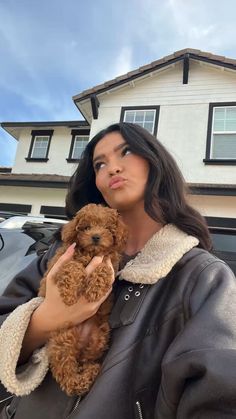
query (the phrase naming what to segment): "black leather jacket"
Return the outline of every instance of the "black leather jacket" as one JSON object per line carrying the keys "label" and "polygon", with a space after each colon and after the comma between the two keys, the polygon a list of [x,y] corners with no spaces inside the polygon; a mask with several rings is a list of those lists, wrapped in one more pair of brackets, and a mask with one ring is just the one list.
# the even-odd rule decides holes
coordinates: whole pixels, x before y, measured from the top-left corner
{"label": "black leather jacket", "polygon": [[[87,396],[81,400],[75,397],[67,397],[59,388],[49,373],[41,385],[28,396],[13,400],[7,412],[3,410],[0,418],[33,419],[155,419],[213,419],[236,418],[236,283],[234,275],[224,263],[200,248],[194,248],[184,255],[167,276],[158,281],[155,285],[135,285],[125,281],[117,281],[114,288],[115,302],[110,319],[112,330],[110,349],[105,356],[101,373]],[[35,261],[14,279],[0,300],[1,322],[18,305],[29,300],[36,295],[40,279],[46,268],[47,259],[55,252],[55,244],[45,256]]]}

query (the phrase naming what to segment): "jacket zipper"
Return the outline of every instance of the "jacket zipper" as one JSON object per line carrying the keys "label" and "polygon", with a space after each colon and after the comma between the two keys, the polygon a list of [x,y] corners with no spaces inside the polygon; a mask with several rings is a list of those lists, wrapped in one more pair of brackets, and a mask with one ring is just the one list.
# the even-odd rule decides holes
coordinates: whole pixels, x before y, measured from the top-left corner
{"label": "jacket zipper", "polygon": [[76,401],[74,406],[72,410],[66,418],[67,419],[69,419],[72,415],[77,409],[81,400],[82,396],[79,396]]}
{"label": "jacket zipper", "polygon": [[9,396],[5,398],[0,400],[0,404],[4,402],[13,398],[15,396],[12,395],[10,396]]}
{"label": "jacket zipper", "polygon": [[136,405],[138,413],[138,415],[139,419],[143,419],[143,416],[140,402],[138,401],[136,401]]}

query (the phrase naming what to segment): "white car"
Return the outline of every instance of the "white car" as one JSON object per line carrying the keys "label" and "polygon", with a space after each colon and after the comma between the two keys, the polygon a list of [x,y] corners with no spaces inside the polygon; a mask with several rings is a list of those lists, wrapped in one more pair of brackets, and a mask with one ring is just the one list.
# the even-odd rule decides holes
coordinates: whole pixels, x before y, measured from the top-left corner
{"label": "white car", "polygon": [[15,229],[22,228],[26,223],[35,224],[46,225],[50,226],[54,225],[59,227],[61,224],[65,224],[67,222],[66,220],[50,218],[39,216],[13,216],[1,222],[0,223],[0,228],[9,229]]}

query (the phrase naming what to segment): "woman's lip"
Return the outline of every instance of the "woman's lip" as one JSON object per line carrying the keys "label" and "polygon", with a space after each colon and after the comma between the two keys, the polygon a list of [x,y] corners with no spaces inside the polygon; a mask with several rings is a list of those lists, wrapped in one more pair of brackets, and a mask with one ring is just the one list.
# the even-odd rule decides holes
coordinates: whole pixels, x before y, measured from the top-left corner
{"label": "woman's lip", "polygon": [[110,189],[116,189],[122,186],[125,182],[125,180],[121,179],[116,181],[110,185]]}

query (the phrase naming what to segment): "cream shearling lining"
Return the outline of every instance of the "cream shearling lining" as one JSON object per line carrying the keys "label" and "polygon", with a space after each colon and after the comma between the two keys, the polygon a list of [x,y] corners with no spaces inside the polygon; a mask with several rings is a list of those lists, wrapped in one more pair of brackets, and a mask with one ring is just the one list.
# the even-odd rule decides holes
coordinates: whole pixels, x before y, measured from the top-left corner
{"label": "cream shearling lining", "polygon": [[[49,368],[46,346],[34,352],[23,372],[15,371],[18,361],[24,336],[28,326],[33,311],[39,306],[43,299],[39,297],[37,297],[15,309],[7,318],[2,325],[0,332],[0,380],[9,392],[13,393],[19,396],[27,395],[41,384]],[[167,224],[148,241],[141,252],[132,260],[128,262],[125,266],[119,273],[119,279],[124,279],[133,283],[154,284],[161,278],[165,277],[184,254],[198,245],[199,241],[195,237],[187,235],[172,224]]]}
{"label": "cream shearling lining", "polygon": [[198,239],[185,233],[172,224],[167,224],[155,234],[152,237],[146,244],[140,253],[133,259],[129,261],[119,273],[119,279],[124,279],[133,283],[154,284],[161,278],[165,277],[171,270],[174,266],[181,258],[187,252],[198,245],[199,241]]}
{"label": "cream shearling lining", "polygon": [[44,298],[38,297],[28,302],[17,307],[7,318],[2,325],[0,332],[0,380],[9,392],[20,396],[27,395],[39,385],[43,380],[48,370],[48,359],[46,351],[46,346],[34,352],[30,360],[24,367],[24,369],[21,367],[17,369],[19,370],[23,369],[21,372],[16,372],[16,369],[20,353],[23,339],[33,312],[42,302]]}

